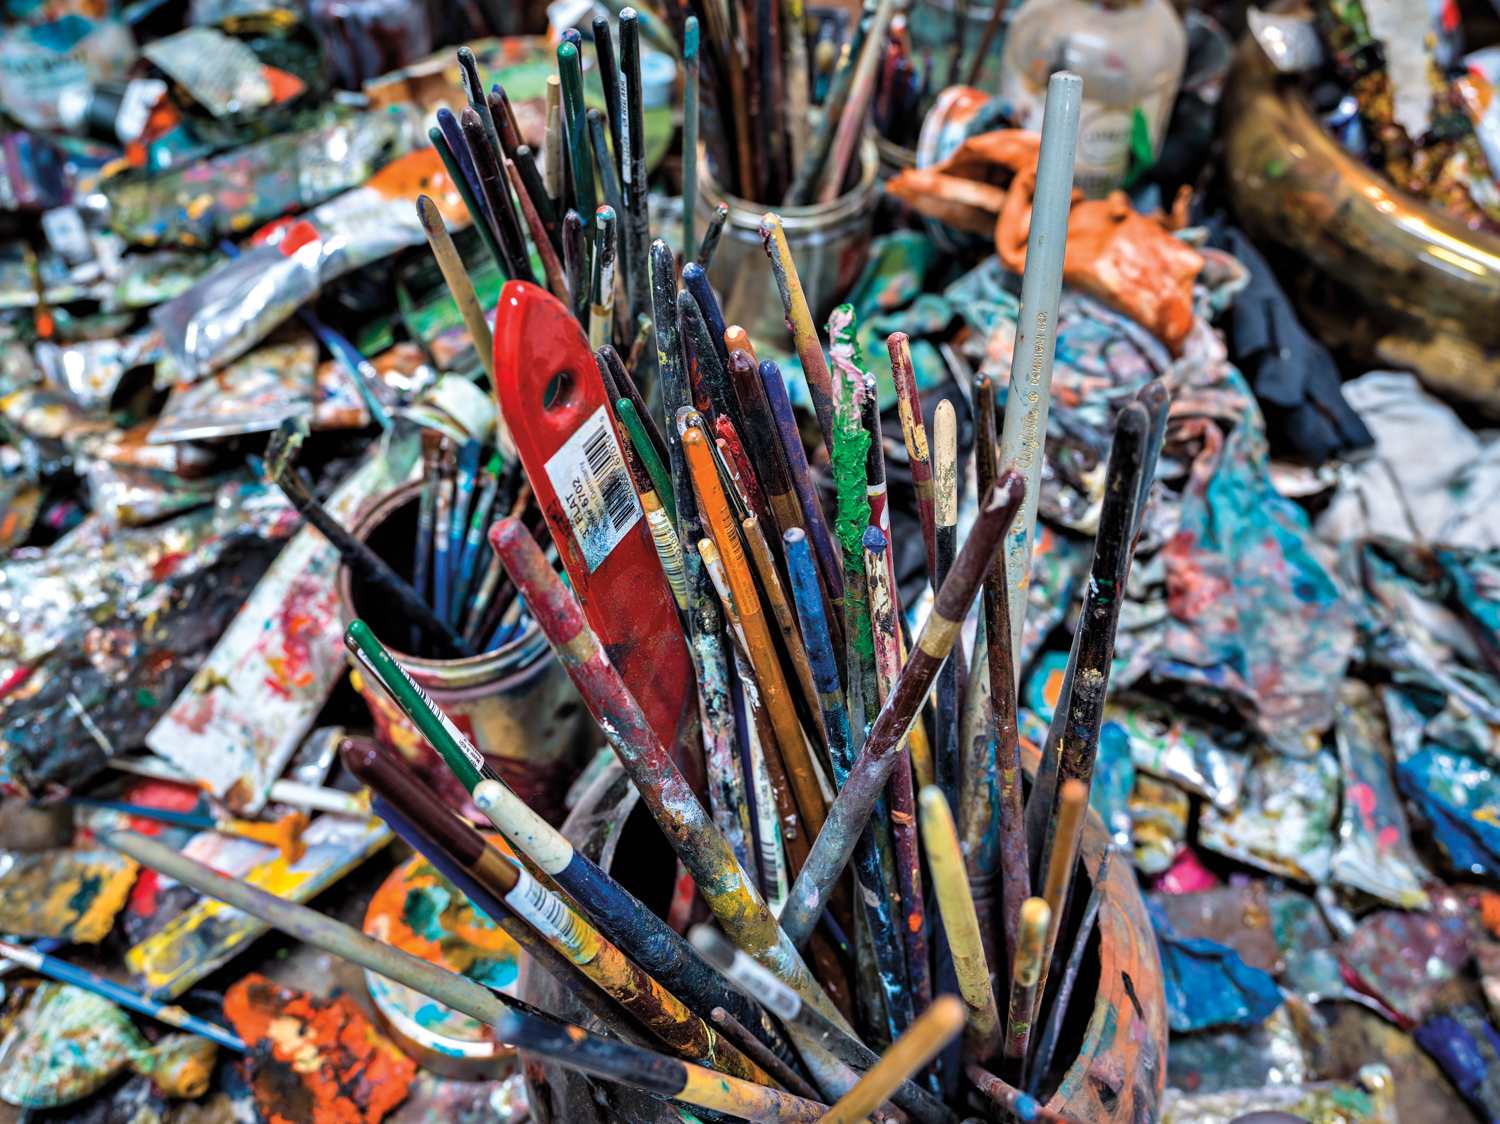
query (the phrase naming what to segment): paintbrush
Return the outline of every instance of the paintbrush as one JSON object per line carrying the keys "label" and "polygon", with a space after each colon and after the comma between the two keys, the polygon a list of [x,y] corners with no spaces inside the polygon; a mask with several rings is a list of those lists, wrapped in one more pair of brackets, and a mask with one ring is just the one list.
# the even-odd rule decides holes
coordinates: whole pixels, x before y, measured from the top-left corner
{"label": "paintbrush", "polygon": [[715,204],[696,255],[696,263],[706,271],[710,269],[728,216],[728,205],[721,201]]}
{"label": "paintbrush", "polygon": [[810,712],[816,714],[819,709],[819,693],[814,684],[808,655],[767,540],[759,519],[753,516],[742,521],[741,526],[751,557],[792,663],[795,674]]}
{"label": "paintbrush", "polygon": [[830,437],[834,430],[832,402],[832,379],[786,238],[780,216],[768,214],[762,218],[760,226],[761,239],[771,260],[773,274],[803,370],[825,444],[832,448]]}
{"label": "paintbrush", "polygon": [[590,346],[596,349],[610,343],[612,334],[616,260],[616,213],[613,207],[606,205],[599,208],[595,216],[595,238],[589,326]]}
{"label": "paintbrush", "polygon": [[685,36],[683,50],[684,84],[682,147],[682,167],[683,253],[685,258],[697,243],[694,209],[698,190],[697,159],[699,120],[699,25],[696,16],[687,16],[684,25]]}
{"label": "paintbrush", "polygon": [[429,140],[438,152],[450,180],[458,191],[482,240],[485,244],[502,276],[510,279],[509,267],[494,230],[494,219],[482,203],[483,193],[478,186],[477,173],[472,188],[455,153],[463,152],[465,162],[469,161],[468,149],[459,132],[459,143],[452,147],[441,129],[434,127],[428,131]]}
{"label": "paintbrush", "polygon": [[980,501],[977,519],[906,663],[851,770],[791,894],[780,925],[794,946],[805,942],[825,905],[830,889],[848,861],[855,844],[899,758],[899,750],[949,650],[986,571],[1000,547],[1000,537],[1020,506],[1021,479],[1015,472],[1007,472]]}
{"label": "paintbrush", "polygon": [[619,67],[612,40],[612,34],[609,20],[602,16],[595,16],[591,24],[599,76],[606,103],[606,118],[613,147],[612,165],[618,179],[621,174],[622,140],[621,135],[621,85]]}
{"label": "paintbrush", "polygon": [[829,449],[834,471],[837,500],[835,530],[843,546],[848,710],[857,748],[862,742],[866,726],[878,709],[878,693],[869,616],[868,585],[864,567],[863,533],[870,520],[866,471],[869,438],[861,423],[861,400],[864,373],[859,358],[852,305],[836,307],[829,320],[834,429]]}
{"label": "paintbrush", "polygon": [[[806,539],[794,529],[786,540],[799,616],[808,646],[809,660],[816,659],[815,693],[836,786],[843,787],[855,757],[849,719],[838,688],[837,672]],[[907,978],[904,945],[898,935],[873,826],[867,822],[854,849],[855,874],[863,897],[866,920],[887,1011],[887,1036],[893,1039],[909,1027],[915,1014]]]}
{"label": "paintbrush", "polygon": [[[738,402],[734,396],[728,373],[715,345],[715,334],[705,319],[693,292],[686,288],[678,291],[676,301],[679,330],[682,340],[690,347],[698,378],[710,404],[708,414],[710,421],[720,416],[730,418],[737,432],[744,432]],[[694,392],[694,406],[698,406],[699,393]]]}
{"label": "paintbrush", "polygon": [[471,107],[464,110],[459,119],[490,212],[494,217],[499,244],[507,264],[507,273],[510,279],[535,282],[520,226],[520,221],[515,211],[506,182],[501,171],[496,150],[490,147],[483,123],[478,113]]}
{"label": "paintbrush", "polygon": [[760,1042],[722,1007],[715,1007],[710,1018],[724,1035],[771,1075],[783,1088],[796,1095],[816,1100],[820,1095],[817,1090]]}
{"label": "paintbrush", "polygon": [[937,786],[927,786],[918,795],[921,832],[941,916],[961,994],[980,1058],[990,1054],[999,1041],[1001,1026],[958,837],[945,795]]}
{"label": "paintbrush", "polygon": [[[895,852],[903,935],[912,1008],[918,1015],[931,1003],[931,985],[920,862],[917,841],[917,817],[908,738],[886,788],[891,812],[890,831]],[[869,527],[864,536],[870,592],[870,606],[880,702],[883,706],[900,672],[903,660],[894,599],[888,571],[881,558],[889,547],[879,528]],[[914,733],[920,729],[920,722],[913,725]]]}
{"label": "paintbrush", "polygon": [[[871,27],[866,37],[850,82],[846,101],[839,115],[837,128],[816,196],[819,203],[830,204],[841,195],[851,162],[854,158],[869,114],[879,62],[885,47],[887,33],[895,7],[895,0],[879,0]],[[962,20],[962,3],[956,8]]]}
{"label": "paintbrush", "polygon": [[161,1003],[142,994],[80,968],[65,960],[25,946],[0,939],[0,957],[54,980],[101,996],[123,1007],[148,1016],[169,1026],[205,1037],[222,1046],[241,1053],[246,1052],[247,1046],[238,1036],[218,1025],[187,1014],[179,1005]]}
{"label": "paintbrush", "polygon": [[455,487],[452,474],[453,468],[451,455],[447,449],[441,463],[435,510],[433,565],[433,587],[431,601],[434,612],[445,624],[451,624],[445,617],[451,601],[451,591],[450,540],[446,530],[450,527]]}
{"label": "paintbrush", "polygon": [[480,215],[491,225],[495,218],[489,212],[468,146],[457,118],[449,107],[443,106],[437,110],[435,118],[450,151],[472,196],[479,203],[478,210],[470,208],[476,224],[480,221]]}
{"label": "paintbrush", "polygon": [[546,242],[554,254],[560,254],[560,231],[557,214],[547,193],[542,175],[537,166],[535,154],[527,144],[519,144],[510,160],[516,166],[516,174],[511,178],[524,212],[528,205],[538,218],[543,234],[539,239],[534,233],[533,240],[539,253],[543,252],[542,242]]}
{"label": "paintbrush", "polygon": [[573,595],[563,586],[519,520],[498,521],[490,540],[555,650],[565,653],[563,664],[678,855],[687,868],[713,912],[738,943],[829,1017],[842,1024],[842,1018],[812,979],[801,960],[662,745],[588,627]]}
{"label": "paintbrush", "polygon": [[1037,1120],[1049,1124],[1077,1124],[1070,1118],[1040,1105],[1033,1097],[1001,1080],[974,1063],[965,1067],[965,1073],[978,1090],[990,1098],[1006,1112],[1023,1121]]}
{"label": "paintbrush", "polygon": [[[689,942],[710,964],[739,987],[753,996],[787,1025],[818,1041],[830,1053],[858,1071],[867,1071],[880,1062],[879,1056],[803,1001],[798,993],[708,925],[698,925],[689,932]],[[891,1102],[922,1124],[952,1124],[957,1118],[950,1109],[908,1079],[893,1088],[888,1095]]]}
{"label": "paintbrush", "polygon": [[756,355],[753,344],[744,328],[738,325],[727,325],[724,331],[724,343],[727,352],[743,349],[758,365],[759,361]]}
{"label": "paintbrush", "polygon": [[553,202],[555,211],[562,200],[563,196],[561,173],[562,153],[561,136],[561,93],[560,78],[554,74],[546,77],[546,120],[543,145],[543,180],[546,193]]}
{"label": "paintbrush", "polygon": [[620,153],[621,187],[625,210],[621,217],[625,230],[628,302],[632,318],[650,314],[660,335],[665,309],[654,308],[653,279],[658,267],[653,254],[647,198],[647,168],[645,146],[643,97],[640,64],[640,20],[634,9],[624,9],[619,18],[620,62],[623,102],[620,111]]}
{"label": "paintbrush", "polygon": [[1104,491],[1095,548],[1069,666],[1073,674],[1064,674],[1071,689],[1058,700],[1054,721],[1061,730],[1058,754],[1042,761],[1026,810],[1027,846],[1034,849],[1037,880],[1050,869],[1054,849],[1076,850],[1077,840],[1060,840],[1057,822],[1061,783],[1073,778],[1091,784],[1121,605],[1125,592],[1151,422],[1144,405],[1133,401],[1119,414],[1105,476]]}
{"label": "paintbrush", "polygon": [[721,460],[729,470],[735,487],[751,515],[763,522],[774,520],[749,458],[731,421],[721,416],[715,424],[717,435],[716,442]]}
{"label": "paintbrush", "polygon": [[908,335],[898,332],[890,335],[887,342],[898,400],[898,409],[926,551],[929,573],[935,587],[939,584],[936,577],[934,494],[933,476],[919,392],[916,384]]}
{"label": "paintbrush", "polygon": [[99,809],[205,831],[212,831],[265,844],[277,848],[284,862],[289,865],[298,862],[306,852],[307,846],[302,837],[309,825],[309,818],[301,811],[290,812],[273,822],[262,822],[176,811],[118,801],[71,796],[64,802],[78,806]]}
{"label": "paintbrush", "polygon": [[[650,446],[663,464],[668,462],[669,455],[667,445],[651,413],[648,409],[638,385],[630,374],[629,369],[611,345],[597,350],[596,357],[603,365],[601,371],[607,371],[606,384],[614,387],[613,398],[625,397],[630,399],[644,432],[649,439]],[[645,320],[648,327],[638,332],[636,346],[640,346],[649,333],[650,320]],[[664,504],[670,508],[670,491],[661,493]]]}
{"label": "paintbrush", "polygon": [[581,214],[592,214],[597,206],[593,168],[592,146],[588,136],[587,111],[583,96],[581,58],[578,47],[568,42],[564,42],[557,48],[557,62],[561,85],[562,105],[570,150],[571,166],[577,198],[576,206]]}
{"label": "paintbrush", "polygon": [[693,295],[706,326],[716,355],[721,363],[727,368],[731,348],[726,341],[726,327],[718,301],[709,282],[705,268],[695,262],[688,262],[683,265],[681,278],[683,287]]}
{"label": "paintbrush", "polygon": [[748,653],[776,735],[776,740],[809,835],[815,839],[823,824],[824,804],[789,693],[736,528],[736,522],[726,501],[704,434],[691,428],[682,437],[684,453],[702,504],[703,517],[723,558],[734,600],[747,641]]}
{"label": "paintbrush", "polygon": [[[959,491],[955,410],[950,400],[945,399],[936,407],[934,423],[934,501],[936,573],[935,580],[939,589],[950,572],[956,552]],[[956,646],[938,677],[934,757],[938,784],[948,798],[951,807],[957,807],[959,740],[957,685],[959,650]]]}
{"label": "paintbrush", "polygon": [[1002,1071],[1007,1081],[1018,1086],[1024,1082],[1026,1055],[1040,976],[1043,970],[1044,946],[1052,918],[1052,913],[1043,899],[1032,897],[1023,902],[1018,943],[1012,975],[1002,1065]]}
{"label": "paintbrush", "polygon": [[663,507],[675,528],[677,521],[670,476],[658,456],[642,418],[630,398],[620,398],[615,405],[617,414],[650,478]]}
{"label": "paintbrush", "polygon": [[591,305],[589,287],[590,269],[588,247],[588,236],[580,213],[569,208],[563,219],[563,265],[569,293],[567,304],[580,324],[587,329]]}
{"label": "paintbrush", "polygon": [[778,425],[767,398],[761,377],[753,358],[748,352],[736,349],[730,353],[729,372],[735,397],[739,405],[744,428],[740,430],[746,441],[776,523],[776,530],[783,534],[793,528],[807,530],[807,524],[794,489]]}
{"label": "paintbrush", "polygon": [[464,540],[459,565],[457,582],[448,618],[459,625],[464,619],[481,548],[491,520],[491,512],[499,486],[499,475],[503,464],[499,454],[494,454],[483,472],[477,501],[473,508]]}
{"label": "paintbrush", "polygon": [[497,153],[498,157],[515,160],[521,143],[519,134],[509,114],[509,106],[502,87],[498,83],[493,85],[490,92],[486,97],[486,103],[495,126],[498,142]]}
{"label": "paintbrush", "polygon": [[864,1075],[858,1085],[836,1103],[822,1119],[821,1124],[857,1124],[878,1107],[898,1085],[927,1065],[964,1028],[965,1014],[963,1005],[956,997],[945,995],[937,998],[933,1003]]}
{"label": "paintbrush", "polygon": [[434,607],[452,625],[456,620],[455,604],[464,541],[470,516],[470,511],[479,473],[483,446],[479,439],[469,439],[461,448],[457,457],[454,498],[446,531],[449,539],[447,556],[449,599]]}
{"label": "paintbrush", "polygon": [[1054,842],[1046,864],[1043,895],[1055,922],[1047,927],[1042,951],[1041,974],[1033,1016],[1038,1015],[1052,956],[1065,919],[1064,908],[1071,889],[1081,839],[1084,814],[1088,806],[1089,788],[1082,780],[1070,778],[1063,782],[1059,794]]}
{"label": "paintbrush", "polygon": [[826,94],[819,122],[797,167],[792,184],[783,201],[786,206],[804,206],[812,201],[821,182],[839,123],[843,116],[858,60],[863,57],[863,49],[874,21],[874,12],[871,8],[857,21],[853,37],[843,48]]}
{"label": "paintbrush", "polygon": [[266,471],[302,516],[329,540],[356,578],[376,593],[391,600],[445,657],[472,656],[474,652],[390,566],[361,541],[355,538],[314,498],[292,466],[292,457],[302,438],[293,422],[284,422],[272,435],[265,452]]}
{"label": "paintbrush", "polygon": [[691,477],[682,449],[682,440],[674,421],[678,408],[692,405],[692,395],[678,322],[675,262],[670,249],[663,240],[657,239],[650,247],[651,257],[650,280],[662,399],[667,424],[665,438],[680,542],[695,543],[701,538],[699,514]]}
{"label": "paintbrush", "polygon": [[800,0],[782,0],[782,15],[784,20],[786,48],[784,56],[786,116],[790,165],[794,169],[800,166],[808,143],[810,83],[803,4]]}
{"label": "paintbrush", "polygon": [[1104,888],[1107,883],[1109,866],[1115,848],[1112,844],[1105,847],[1077,933],[1041,1039],[1037,1046],[1033,1062],[1029,1068],[1028,1091],[1034,1096],[1038,1094],[1041,1082],[1050,1068],[1057,1041],[1088,943],[1102,903]]}
{"label": "paintbrush", "polygon": [[[861,426],[870,436],[866,459],[866,492],[870,511],[869,525],[878,529],[886,542],[890,539],[890,524],[883,438],[878,401],[878,386],[875,377],[867,372],[864,377],[861,404]],[[893,604],[899,600],[894,562],[890,553],[884,553],[883,558],[892,594]],[[899,613],[899,605],[895,605],[895,611]]]}
{"label": "paintbrush", "polygon": [[[506,159],[505,169],[519,201],[521,210],[542,266],[548,289],[561,300],[567,301],[566,282],[558,251],[561,245],[561,234],[554,219],[550,228],[537,209],[536,198],[546,199],[539,181],[536,185],[535,195],[531,193],[516,163]],[[521,145],[517,155],[531,156],[528,148]],[[536,174],[533,166],[532,175]]]}
{"label": "paintbrush", "polygon": [[475,348],[485,375],[493,379],[493,339],[475,291],[436,205],[427,195],[420,195],[417,202],[417,212],[421,224]]}
{"label": "paintbrush", "polygon": [[458,48],[456,56],[459,65],[461,82],[469,108],[473,109],[480,120],[491,153],[497,156],[502,150],[500,137],[484,91],[483,82],[478,70],[477,61],[471,49],[466,46]]}
{"label": "paintbrush", "polygon": [[[496,1029],[496,1038],[623,1082],[655,1095],[772,1124],[817,1120],[823,1106],[624,1043],[602,1039],[508,996],[504,999],[481,984],[367,936],[330,917],[222,875],[152,840],[131,832],[111,832],[103,839],[108,845],[198,891],[230,904],[305,942],[415,990]],[[623,1061],[618,1071],[596,1069],[600,1056]],[[616,1032],[638,1037],[624,1028],[606,1006],[606,1023]],[[798,1111],[788,1116],[788,1105]]]}
{"label": "paintbrush", "polygon": [[386,803],[394,806],[485,888],[680,1056],[762,1085],[771,1079],[637,965],[560,898],[455,815],[440,799],[401,763],[370,739],[345,739],[341,753],[347,768]]}
{"label": "paintbrush", "polygon": [[1018,321],[1000,448],[1000,464],[1022,469],[1028,493],[1019,530],[1011,536],[1006,552],[1013,651],[1021,648],[1036,516],[1036,499],[1043,465],[1058,315],[1081,99],[1081,78],[1060,71],[1050,77],[1022,285],[1021,306],[1029,311]]}
{"label": "paintbrush", "polygon": [[[830,606],[841,621],[844,609],[844,594],[842,572],[813,479],[784,381],[778,366],[770,359],[759,365],[761,386],[781,439],[780,443],[803,516],[801,526],[807,533],[822,577]],[[831,622],[836,652],[842,648],[842,640],[837,622]]]}
{"label": "paintbrush", "polygon": [[486,567],[478,589],[465,617],[462,634],[469,643],[474,644],[478,641],[480,629],[492,599],[500,586],[502,570],[497,560],[492,556]]}
{"label": "paintbrush", "polygon": [[[439,461],[441,454],[441,444],[445,439],[435,430],[423,429],[421,437],[422,447],[423,481],[419,499],[416,549],[414,554],[412,587],[419,596],[426,597],[431,573],[433,538]],[[419,641],[420,633],[414,629],[413,634],[414,647]]]}
{"label": "paintbrush", "polygon": [[[633,486],[642,504],[663,569],[680,611],[688,611],[685,561],[672,518],[663,504],[653,479],[642,460],[630,431],[622,425],[617,430]],[[633,413],[633,407],[628,399],[620,399],[616,406]]]}
{"label": "paintbrush", "polygon": [[587,138],[599,173],[599,185],[604,195],[604,203],[612,208],[619,215],[624,209],[623,196],[618,177],[608,149],[603,115],[599,110],[591,108],[586,111]]}

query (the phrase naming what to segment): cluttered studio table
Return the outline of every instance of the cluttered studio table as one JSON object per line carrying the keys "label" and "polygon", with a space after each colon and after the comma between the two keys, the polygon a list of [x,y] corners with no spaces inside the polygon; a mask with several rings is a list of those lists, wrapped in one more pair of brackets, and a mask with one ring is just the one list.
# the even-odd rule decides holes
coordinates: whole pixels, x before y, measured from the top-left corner
{"label": "cluttered studio table", "polygon": [[1432,0],[552,0],[9,0],[0,11],[0,1124],[730,1124],[1500,1124],[1500,1]]}

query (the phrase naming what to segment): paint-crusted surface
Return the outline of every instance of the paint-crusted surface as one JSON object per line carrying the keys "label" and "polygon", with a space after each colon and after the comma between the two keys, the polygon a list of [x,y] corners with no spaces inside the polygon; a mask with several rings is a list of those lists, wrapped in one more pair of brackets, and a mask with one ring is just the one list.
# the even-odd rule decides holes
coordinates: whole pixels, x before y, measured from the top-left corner
{"label": "paint-crusted surface", "polygon": [[[186,689],[146,737],[146,745],[246,814],[260,810],[272,781],[277,778],[344,671],[337,584],[340,556],[319,532],[305,527],[285,547]],[[367,462],[336,490],[326,507],[344,526],[351,524],[361,504],[405,479],[419,461],[415,436]]]}
{"label": "paint-crusted surface", "polygon": [[42,983],[0,1047],[0,1099],[11,1105],[42,1108],[76,1101],[106,1084],[120,1069],[145,1052],[146,1043],[124,1012],[106,999],[71,985],[48,981]]}
{"label": "paint-crusted surface", "polygon": [[375,1124],[404,1099],[417,1067],[375,1031],[346,995],[327,1001],[277,985],[255,972],[232,985],[224,997],[224,1014],[249,1046],[246,1063],[258,1114],[268,1124]]}
{"label": "paint-crusted surface", "polygon": [[[864,574],[863,534],[871,519],[865,468],[871,439],[860,423],[860,398],[865,374],[856,342],[853,306],[845,303],[834,310],[829,321],[833,370],[832,383],[834,426],[831,451],[837,498],[835,534],[842,546],[845,582],[846,615],[851,631],[850,641],[861,662],[874,660],[867,593],[863,582],[854,579]],[[873,715],[874,699],[867,700],[866,709]]]}
{"label": "paint-crusted surface", "polygon": [[[157,933],[128,950],[125,963],[142,989],[158,1000],[175,997],[227,961],[271,927],[217,900],[201,899]],[[272,847],[263,847],[263,859],[243,876],[242,881],[294,902],[306,902],[388,843],[392,834],[379,820],[357,821],[326,815],[315,820],[303,837],[309,848],[302,858],[290,866]]]}
{"label": "paint-crusted surface", "polygon": [[96,943],[106,936],[127,899],[138,872],[138,864],[108,849],[92,850],[53,849],[35,852],[0,852],[0,932],[17,936],[58,938],[71,943]]}

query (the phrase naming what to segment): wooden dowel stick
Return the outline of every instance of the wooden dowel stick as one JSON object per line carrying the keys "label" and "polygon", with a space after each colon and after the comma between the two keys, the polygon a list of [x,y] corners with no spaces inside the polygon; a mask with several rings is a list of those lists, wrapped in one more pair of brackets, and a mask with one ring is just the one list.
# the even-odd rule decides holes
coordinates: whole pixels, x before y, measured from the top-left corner
{"label": "wooden dowel stick", "polygon": [[478,355],[482,367],[488,377],[493,379],[493,337],[474,289],[436,204],[427,195],[420,195],[417,204],[419,219]]}
{"label": "wooden dowel stick", "polygon": [[857,1086],[837,1102],[823,1118],[820,1124],[856,1124],[877,1108],[898,1086],[924,1067],[963,1029],[965,1016],[962,1003],[950,994],[936,998],[933,1003],[866,1073]]}

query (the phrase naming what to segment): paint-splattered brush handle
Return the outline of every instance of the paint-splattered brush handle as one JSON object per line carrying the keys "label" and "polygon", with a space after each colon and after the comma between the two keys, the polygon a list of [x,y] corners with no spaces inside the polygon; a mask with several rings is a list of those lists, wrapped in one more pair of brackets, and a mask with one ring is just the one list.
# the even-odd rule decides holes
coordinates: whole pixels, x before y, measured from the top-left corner
{"label": "paint-splattered brush handle", "polygon": [[1001,1073],[1009,1081],[1018,1086],[1024,1082],[1026,1057],[1038,983],[1042,970],[1046,933],[1051,922],[1051,912],[1043,899],[1033,897],[1023,903],[1020,936],[1011,980]]}
{"label": "paint-splattered brush handle", "polygon": [[964,1027],[965,1013],[959,1000],[952,996],[941,996],[902,1036],[895,1041],[877,1063],[866,1072],[857,1086],[837,1102],[823,1119],[822,1124],[858,1124],[883,1103],[904,1081],[927,1065]]}
{"label": "paint-splattered brush handle", "polygon": [[834,425],[831,374],[783,227],[781,217],[769,212],[761,219],[760,232],[763,245],[771,261],[773,273],[818,420],[826,444],[831,448]]}
{"label": "paint-splattered brush handle", "polygon": [[1023,488],[1019,474],[1007,471],[981,501],[976,521],[921,633],[862,750],[797,881],[781,919],[782,927],[794,943],[805,942],[824,907],[832,885],[842,871],[897,761],[897,752],[933,684],[938,669],[956,641],[963,619],[1000,545],[1000,537],[1020,505]]}
{"label": "paint-splattered brush handle", "polygon": [[935,528],[933,485],[933,474],[919,391],[916,383],[908,336],[899,332],[890,334],[887,343],[898,400],[898,408],[925,546],[929,573],[936,585]]}

